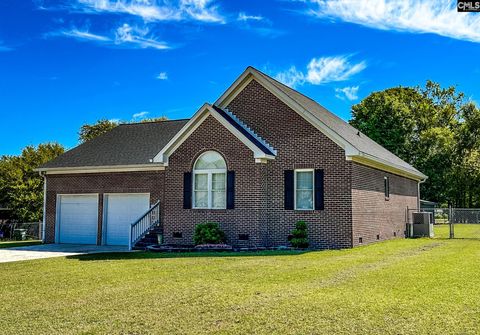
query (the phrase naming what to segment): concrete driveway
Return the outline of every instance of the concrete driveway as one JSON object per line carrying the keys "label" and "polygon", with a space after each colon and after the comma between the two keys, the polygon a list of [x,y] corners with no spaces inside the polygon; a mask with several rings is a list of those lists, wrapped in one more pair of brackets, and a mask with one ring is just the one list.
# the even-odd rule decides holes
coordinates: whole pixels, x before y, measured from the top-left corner
{"label": "concrete driveway", "polygon": [[28,260],[67,256],[99,253],[112,252],[128,252],[128,248],[125,246],[106,246],[88,245],[66,244],[46,244],[42,245],[38,245],[21,247],[6,248],[0,249],[0,263]]}

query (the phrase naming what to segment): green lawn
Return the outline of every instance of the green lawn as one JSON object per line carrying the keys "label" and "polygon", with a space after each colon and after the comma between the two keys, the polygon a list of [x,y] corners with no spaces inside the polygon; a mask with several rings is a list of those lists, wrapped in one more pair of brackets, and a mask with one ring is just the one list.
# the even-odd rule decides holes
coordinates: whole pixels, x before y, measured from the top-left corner
{"label": "green lawn", "polygon": [[[455,224],[454,227],[455,239],[480,239],[480,224]],[[443,225],[434,225],[434,234],[436,238],[449,238],[450,234],[450,228],[448,224]]]}
{"label": "green lawn", "polygon": [[36,240],[29,240],[25,241],[0,241],[0,248],[4,248],[19,247],[24,246],[37,245],[42,243],[42,241]]}
{"label": "green lawn", "polygon": [[299,253],[161,255],[153,253],[113,254],[82,256],[0,264],[0,312],[1,334],[254,334],[479,334],[480,330],[480,240],[410,239],[390,241],[348,250]]}

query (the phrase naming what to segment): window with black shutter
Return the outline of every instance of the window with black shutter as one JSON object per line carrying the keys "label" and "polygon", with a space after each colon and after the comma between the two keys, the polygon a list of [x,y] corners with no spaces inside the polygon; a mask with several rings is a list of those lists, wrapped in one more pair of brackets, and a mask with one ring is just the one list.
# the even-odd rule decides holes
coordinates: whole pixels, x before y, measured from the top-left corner
{"label": "window with black shutter", "polygon": [[315,210],[324,210],[324,171],[321,169],[316,169],[315,172],[315,176],[314,180],[315,186]]}
{"label": "window with black shutter", "polygon": [[234,209],[235,207],[235,172],[233,171],[228,171],[227,174],[227,201],[226,208],[229,209]]}
{"label": "window with black shutter", "polygon": [[184,173],[183,186],[183,207],[184,209],[188,209],[192,208],[192,173],[190,172],[186,172]]}
{"label": "window with black shutter", "polygon": [[285,210],[293,210],[294,208],[294,171],[292,170],[285,170],[284,173],[284,206]]}

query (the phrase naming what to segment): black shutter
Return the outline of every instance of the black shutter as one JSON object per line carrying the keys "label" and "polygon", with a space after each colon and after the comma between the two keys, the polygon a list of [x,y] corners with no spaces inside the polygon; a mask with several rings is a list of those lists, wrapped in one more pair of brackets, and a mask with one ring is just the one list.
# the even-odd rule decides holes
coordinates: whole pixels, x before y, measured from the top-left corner
{"label": "black shutter", "polygon": [[384,188],[385,198],[388,199],[390,194],[389,183],[389,177],[384,177]]}
{"label": "black shutter", "polygon": [[183,208],[186,209],[191,209],[192,207],[192,173],[190,172],[185,172],[183,181],[184,183],[183,188],[184,186],[183,193]]}
{"label": "black shutter", "polygon": [[292,170],[285,170],[284,173],[284,204],[285,210],[293,210],[294,208],[294,171]]}
{"label": "black shutter", "polygon": [[315,172],[315,179],[314,177],[315,183],[315,210],[324,210],[324,171],[320,169],[316,169]]}
{"label": "black shutter", "polygon": [[226,208],[229,209],[234,209],[235,189],[235,172],[233,171],[228,171],[227,174],[227,191]]}

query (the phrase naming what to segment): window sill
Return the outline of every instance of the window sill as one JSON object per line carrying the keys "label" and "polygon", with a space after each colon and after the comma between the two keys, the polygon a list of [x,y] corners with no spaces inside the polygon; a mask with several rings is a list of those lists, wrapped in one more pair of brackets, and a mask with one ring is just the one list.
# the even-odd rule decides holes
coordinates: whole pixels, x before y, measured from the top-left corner
{"label": "window sill", "polygon": [[312,212],[321,211],[323,210],[308,209],[294,209],[295,212]]}

